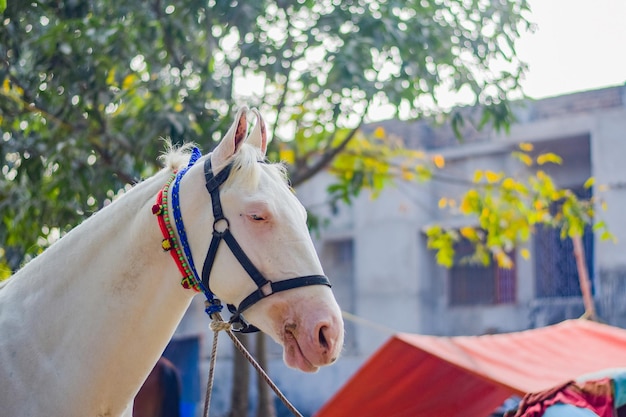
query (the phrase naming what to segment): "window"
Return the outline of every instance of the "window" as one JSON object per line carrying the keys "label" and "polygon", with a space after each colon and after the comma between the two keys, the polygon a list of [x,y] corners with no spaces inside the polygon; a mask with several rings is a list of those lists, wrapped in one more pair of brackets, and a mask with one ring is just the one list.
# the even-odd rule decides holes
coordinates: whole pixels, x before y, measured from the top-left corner
{"label": "window", "polygon": [[[570,238],[561,239],[559,230],[554,228],[539,226],[535,235],[535,262],[536,296],[540,298],[565,297],[581,297],[581,292],[576,262],[573,252],[573,244]],[[582,240],[587,268],[593,291],[593,232],[591,226],[586,226]],[[588,198],[592,195],[589,190],[578,189],[574,190],[579,198]]]}
{"label": "window", "polygon": [[[559,230],[548,227],[538,227],[535,239],[535,246],[536,250],[535,259],[536,294],[538,298],[565,297],[578,297],[582,296],[576,262],[573,252],[573,244],[570,238],[561,239]],[[585,259],[593,294],[593,233],[590,226],[586,226],[582,240],[585,253]]]}
{"label": "window", "polygon": [[[451,306],[495,305],[499,304],[514,303],[516,299],[516,272],[515,267],[509,269],[501,268],[494,261],[488,266],[466,262],[462,260],[473,253],[474,249],[470,241],[464,240],[455,245],[456,256],[454,265],[449,271],[449,302]],[[515,251],[508,255],[515,260]]]}

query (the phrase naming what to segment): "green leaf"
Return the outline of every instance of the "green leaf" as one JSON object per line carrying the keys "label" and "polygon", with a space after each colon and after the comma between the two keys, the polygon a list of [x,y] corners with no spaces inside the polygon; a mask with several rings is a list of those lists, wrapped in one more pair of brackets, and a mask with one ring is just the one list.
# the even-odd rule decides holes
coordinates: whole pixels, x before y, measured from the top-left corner
{"label": "green leaf", "polygon": [[7,4],[7,0],[0,0],[0,13],[2,13],[6,10]]}
{"label": "green leaf", "polygon": [[450,124],[453,130],[455,136],[459,142],[463,142],[463,138],[461,130],[464,126],[465,121],[462,115],[458,111],[453,113],[451,118],[450,120]]}
{"label": "green leaf", "polygon": [[604,221],[599,221],[593,225],[592,230],[597,231],[601,229],[606,228],[606,222]]}
{"label": "green leaf", "polygon": [[600,238],[602,241],[611,240],[616,241],[616,237],[611,233],[609,231],[605,230],[601,235]]}

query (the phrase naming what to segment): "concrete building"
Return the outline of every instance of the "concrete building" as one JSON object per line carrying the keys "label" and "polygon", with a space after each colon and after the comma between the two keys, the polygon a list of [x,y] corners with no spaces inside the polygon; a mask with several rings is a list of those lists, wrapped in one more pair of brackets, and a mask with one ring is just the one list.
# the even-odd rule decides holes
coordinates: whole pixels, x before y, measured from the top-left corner
{"label": "concrete building", "polygon": [[[489,130],[478,132],[466,127],[463,143],[456,140],[449,125],[436,128],[423,121],[408,123],[393,121],[379,123],[387,133],[401,137],[407,146],[442,155],[447,163],[433,180],[422,184],[402,183],[387,189],[375,200],[365,193],[348,206],[341,206],[335,215],[325,206],[328,177],[318,176],[298,190],[298,196],[315,214],[328,219],[328,225],[315,234],[318,251],[342,308],[347,312],[345,353],[338,363],[310,376],[284,367],[277,346],[271,347],[270,373],[277,384],[305,416],[314,413],[394,331],[439,335],[469,335],[515,331],[542,326],[581,316],[584,310],[570,241],[559,239],[558,233],[546,228],[539,228],[526,247],[532,255],[527,260],[514,251],[515,267],[509,271],[494,266],[479,268],[463,265],[450,269],[437,266],[433,252],[426,247],[425,228],[433,223],[460,228],[472,220],[438,207],[440,197],[456,197],[468,187],[462,180],[471,180],[475,169],[487,169],[525,176],[529,169],[510,155],[520,142],[533,143],[536,153],[553,152],[563,157],[563,164],[543,167],[560,187],[606,202],[606,211],[598,207],[596,219],[605,221],[618,242],[602,241],[588,228],[584,238],[587,264],[597,310],[601,319],[610,324],[626,328],[626,224],[623,213],[626,204],[626,86],[620,86],[518,104],[515,111],[518,120],[506,134]],[[171,348],[187,344],[188,353],[200,355],[202,361],[200,381],[204,381],[211,336],[199,298],[182,323]],[[226,415],[232,378],[230,361],[232,349],[223,336],[211,415]],[[195,387],[187,391],[189,401],[198,399],[203,388]],[[595,177],[595,185],[589,190],[582,186],[589,177]]]}

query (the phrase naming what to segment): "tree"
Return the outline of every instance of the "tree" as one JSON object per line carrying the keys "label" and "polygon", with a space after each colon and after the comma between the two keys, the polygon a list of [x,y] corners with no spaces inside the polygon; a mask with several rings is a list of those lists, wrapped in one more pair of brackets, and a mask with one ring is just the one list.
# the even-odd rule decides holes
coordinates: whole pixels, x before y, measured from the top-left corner
{"label": "tree", "polygon": [[[3,224],[0,229],[5,259],[14,270],[26,254],[33,255],[50,241],[113,198],[119,189],[155,172],[161,137],[206,143],[207,138],[217,139],[227,126],[232,109],[243,102],[262,109],[275,129],[269,157],[288,161],[294,187],[328,166],[343,152],[372,108],[385,104],[414,118],[432,111],[440,85],[473,92],[476,103],[484,105],[483,121],[505,127],[510,120],[507,97],[517,91],[524,68],[514,54],[514,40],[529,25],[523,16],[529,9],[524,0],[506,2],[472,1],[449,0],[439,3],[427,1],[301,1],[297,2],[271,1],[247,2],[182,0],[170,3],[159,0],[140,2],[82,0],[69,2],[36,1],[8,3],[0,30],[0,95],[2,177],[0,191]],[[384,182],[356,158],[340,159],[337,192],[347,197],[364,186],[381,186]],[[511,68],[494,74],[490,66],[497,59]],[[363,152],[366,141],[353,141],[352,154]],[[451,119],[461,124],[463,119],[455,116]],[[346,169],[359,175],[345,175]]]}
{"label": "tree", "polygon": [[[435,250],[438,264],[450,268],[455,261],[455,244],[463,238],[471,243],[474,249],[473,253],[460,261],[488,265],[494,261],[502,268],[513,268],[513,261],[509,255],[513,249],[527,242],[537,226],[542,225],[560,230],[560,239],[572,239],[582,295],[586,313],[592,320],[596,318],[581,240],[586,225],[593,225],[593,231],[598,233],[601,240],[615,240],[604,221],[594,221],[597,198],[581,199],[571,190],[558,188],[553,179],[542,169],[545,164],[562,164],[561,156],[551,153],[533,154],[533,144],[522,142],[512,155],[524,165],[532,169],[532,173],[525,178],[517,178],[513,175],[487,170],[476,170],[472,179],[467,182],[468,189],[458,199],[444,197],[438,202],[441,209],[449,209],[475,220],[472,225],[460,228],[445,228],[438,225],[429,227],[427,231],[428,247]],[[596,182],[592,176],[583,185],[588,190]],[[520,251],[522,258],[528,259],[530,254],[527,248]],[[600,206],[606,209],[606,202],[601,202]]]}
{"label": "tree", "polygon": [[[269,0],[253,1],[193,0],[135,2],[92,0],[56,1],[7,1],[0,27],[0,159],[0,207],[3,217],[0,226],[0,270],[12,271],[131,184],[155,172],[160,137],[202,143],[217,139],[225,130],[234,107],[244,103],[261,108],[274,128],[269,157],[287,162],[294,187],[329,167],[337,178],[329,190],[335,198],[348,200],[366,186],[378,191],[394,177],[423,178],[438,161],[389,143],[383,135],[366,138],[357,131],[383,105],[406,117],[420,117],[438,111],[438,92],[443,89],[468,92],[483,111],[478,124],[506,128],[512,119],[507,100],[519,93],[519,80],[526,67],[515,55],[515,39],[530,26],[525,16],[529,11],[526,0],[499,1],[485,0],[406,0],[300,1]],[[465,122],[458,112],[450,117],[456,129]],[[503,70],[493,71],[495,63]]]}
{"label": "tree", "polygon": [[[512,249],[527,241],[532,234],[534,226],[541,224],[560,229],[561,238],[583,236],[585,225],[594,223],[594,200],[579,199],[570,189],[559,189],[551,178],[541,167],[547,164],[562,164],[561,157],[553,153],[544,153],[536,156],[532,155],[533,145],[529,143],[521,143],[518,150],[511,154],[525,165],[536,169],[526,178],[519,178],[505,173],[486,170],[477,170],[468,185],[468,190],[458,199],[443,197],[439,202],[439,208],[455,208],[459,213],[476,219],[476,226],[465,227],[458,230],[432,226],[427,232],[429,247],[436,250],[438,263],[447,267],[452,266],[454,259],[454,243],[461,238],[468,239],[476,249],[472,257],[473,261],[487,265],[494,259],[501,267],[510,267],[512,261],[508,255]],[[604,221],[599,221],[594,224],[594,230],[601,233],[600,238],[604,240],[613,238]],[[590,188],[596,182],[590,177],[584,184],[584,188]],[[521,255],[525,258],[529,257],[529,250],[522,250]],[[556,204],[560,205],[559,210],[551,210]]]}

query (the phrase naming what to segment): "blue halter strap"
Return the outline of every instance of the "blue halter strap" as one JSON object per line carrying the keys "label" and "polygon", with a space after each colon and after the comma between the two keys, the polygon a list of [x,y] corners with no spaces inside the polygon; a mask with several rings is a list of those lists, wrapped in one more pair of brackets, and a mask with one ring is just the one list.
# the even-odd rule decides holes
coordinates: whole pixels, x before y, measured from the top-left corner
{"label": "blue halter strap", "polygon": [[187,166],[177,173],[172,185],[171,192],[171,197],[173,212],[174,223],[178,233],[180,244],[182,248],[189,267],[193,275],[194,280],[199,286],[208,301],[205,311],[210,317],[214,313],[222,311],[223,307],[220,300],[216,298],[207,286],[203,285],[202,280],[200,279],[194,263],[181,212],[179,191],[180,187],[180,182],[186,173],[202,156],[200,150],[196,147],[194,147]]}

